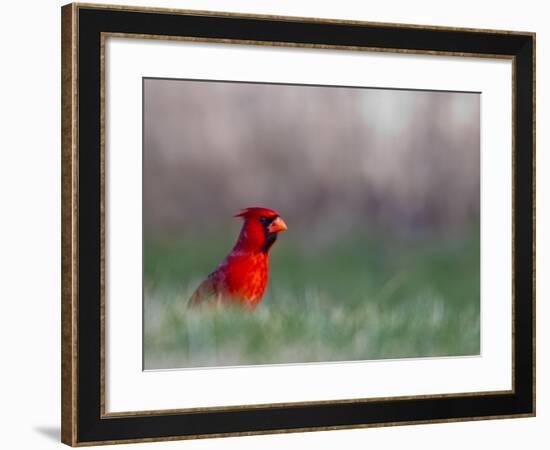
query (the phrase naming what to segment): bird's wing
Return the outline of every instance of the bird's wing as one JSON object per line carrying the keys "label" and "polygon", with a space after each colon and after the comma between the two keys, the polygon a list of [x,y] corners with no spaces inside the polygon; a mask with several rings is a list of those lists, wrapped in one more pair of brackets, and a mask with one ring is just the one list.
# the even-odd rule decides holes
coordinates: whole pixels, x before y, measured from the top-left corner
{"label": "bird's wing", "polygon": [[211,275],[204,280],[195,291],[189,300],[188,304],[191,306],[195,306],[207,302],[217,300],[219,293],[218,284],[217,278]]}

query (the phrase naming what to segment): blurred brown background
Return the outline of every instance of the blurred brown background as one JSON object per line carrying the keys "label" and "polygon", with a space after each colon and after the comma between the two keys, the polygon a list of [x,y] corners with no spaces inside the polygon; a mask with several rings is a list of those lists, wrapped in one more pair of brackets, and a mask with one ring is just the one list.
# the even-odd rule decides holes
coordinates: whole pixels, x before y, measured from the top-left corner
{"label": "blurred brown background", "polygon": [[145,79],[144,84],[144,220],[146,237],[154,238],[160,235],[176,236],[186,232],[214,230],[227,222],[228,217],[241,207],[259,205],[277,209],[296,233],[308,233],[309,238],[329,239],[358,227],[395,232],[399,234],[453,233],[478,221],[480,177],[480,94],[240,83],[153,79]]}

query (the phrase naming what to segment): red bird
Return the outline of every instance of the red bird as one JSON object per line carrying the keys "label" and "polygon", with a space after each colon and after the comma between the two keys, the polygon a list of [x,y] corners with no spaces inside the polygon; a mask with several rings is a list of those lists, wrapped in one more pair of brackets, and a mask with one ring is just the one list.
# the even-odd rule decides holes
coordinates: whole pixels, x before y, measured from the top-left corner
{"label": "red bird", "polygon": [[253,308],[258,304],[262,297],[267,283],[268,273],[268,258],[270,249],[277,239],[278,233],[287,230],[287,225],[275,210],[258,207],[249,207],[241,210],[235,217],[242,217],[244,222],[236,243],[231,251],[212,273],[201,283],[189,300],[190,305],[227,302],[236,303]]}

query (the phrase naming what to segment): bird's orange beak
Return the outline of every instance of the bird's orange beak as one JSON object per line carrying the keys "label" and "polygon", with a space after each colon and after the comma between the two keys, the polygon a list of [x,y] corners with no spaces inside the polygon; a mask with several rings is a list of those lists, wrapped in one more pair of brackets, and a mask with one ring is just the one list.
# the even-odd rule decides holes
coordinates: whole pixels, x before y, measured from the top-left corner
{"label": "bird's orange beak", "polygon": [[287,225],[281,217],[278,217],[269,225],[268,230],[271,233],[275,233],[284,231],[288,229]]}

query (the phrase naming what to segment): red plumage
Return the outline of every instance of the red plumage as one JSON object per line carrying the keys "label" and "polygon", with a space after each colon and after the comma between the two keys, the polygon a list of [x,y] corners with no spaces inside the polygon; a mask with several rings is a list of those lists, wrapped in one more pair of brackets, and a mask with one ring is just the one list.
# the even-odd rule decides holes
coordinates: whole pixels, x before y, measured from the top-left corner
{"label": "red plumage", "polygon": [[286,224],[276,211],[270,209],[258,207],[250,207],[240,211],[235,217],[242,217],[244,222],[236,243],[231,251],[212,273],[201,283],[189,300],[190,305],[230,302],[253,308],[258,304],[262,297],[267,283],[269,251],[276,240],[278,233],[287,229]]}

